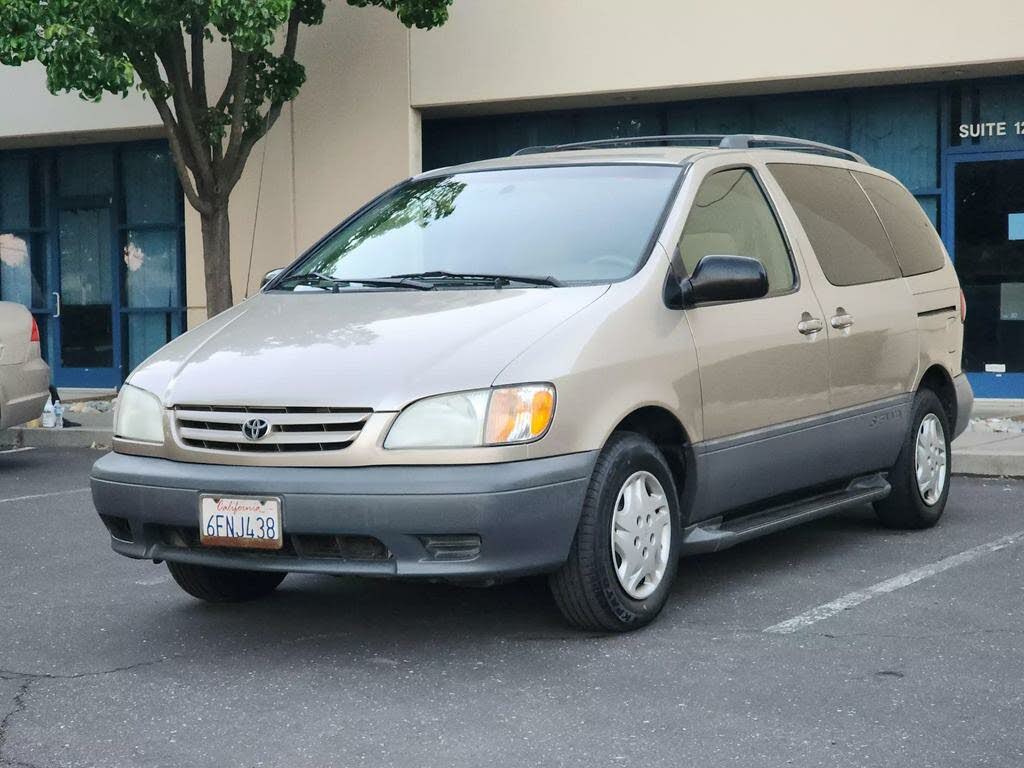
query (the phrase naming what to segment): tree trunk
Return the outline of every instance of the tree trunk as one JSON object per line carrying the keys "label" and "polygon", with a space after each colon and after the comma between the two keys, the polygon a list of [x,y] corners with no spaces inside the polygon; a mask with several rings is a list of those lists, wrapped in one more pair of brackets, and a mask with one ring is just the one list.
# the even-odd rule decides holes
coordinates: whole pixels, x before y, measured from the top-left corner
{"label": "tree trunk", "polygon": [[204,267],[208,317],[212,317],[230,308],[233,303],[231,280],[230,247],[230,233],[228,207],[226,203],[215,206],[210,214],[201,214],[201,224],[204,255]]}

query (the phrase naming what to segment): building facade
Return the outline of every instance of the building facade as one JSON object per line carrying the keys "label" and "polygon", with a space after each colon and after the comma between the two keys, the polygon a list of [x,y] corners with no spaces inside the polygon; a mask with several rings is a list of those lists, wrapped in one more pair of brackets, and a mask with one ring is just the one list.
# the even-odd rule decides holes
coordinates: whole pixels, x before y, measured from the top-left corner
{"label": "building facade", "polygon": [[[237,301],[256,291],[263,272],[288,262],[364,200],[419,170],[511,153],[524,146],[653,134],[757,132],[808,138],[847,147],[902,179],[937,226],[958,269],[969,306],[964,363],[979,396],[1024,397],[1024,42],[1024,8],[1001,0],[978,18],[965,17],[953,2],[862,3],[856,15],[790,0],[760,8],[696,8],[670,0],[624,4],[608,0],[518,0],[508,3],[456,0],[449,24],[440,30],[408,32],[384,11],[332,4],[324,26],[303,31],[299,49],[309,76],[299,97],[253,154],[232,201],[232,280]],[[0,111],[0,298],[27,303],[38,320],[58,386],[116,386],[150,351],[205,318],[199,219],[182,199],[152,105],[136,97],[87,104],[71,96],[49,96],[38,68],[0,69],[1,102],[21,107]],[[224,73],[222,52],[214,51],[210,71]]]}

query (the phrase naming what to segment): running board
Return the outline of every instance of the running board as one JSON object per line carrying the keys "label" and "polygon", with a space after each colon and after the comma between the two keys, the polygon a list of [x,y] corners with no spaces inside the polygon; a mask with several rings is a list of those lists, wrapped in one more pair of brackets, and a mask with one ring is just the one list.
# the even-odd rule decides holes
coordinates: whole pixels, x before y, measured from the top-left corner
{"label": "running board", "polygon": [[681,546],[681,554],[692,554],[718,551],[755,538],[829,515],[844,509],[885,498],[890,493],[891,487],[883,475],[877,474],[859,478],[851,482],[845,489],[822,494],[805,499],[758,511],[742,517],[726,520],[720,517],[691,526],[685,530]]}

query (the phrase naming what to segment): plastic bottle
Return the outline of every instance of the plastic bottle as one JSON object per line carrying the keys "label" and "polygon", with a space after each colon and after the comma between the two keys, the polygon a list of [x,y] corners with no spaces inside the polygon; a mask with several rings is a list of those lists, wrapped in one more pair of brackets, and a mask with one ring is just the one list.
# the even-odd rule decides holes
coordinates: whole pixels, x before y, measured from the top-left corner
{"label": "plastic bottle", "polygon": [[48,398],[41,417],[41,423],[44,428],[54,428],[56,425],[56,421],[55,412],[52,400]]}
{"label": "plastic bottle", "polygon": [[64,408],[60,400],[58,400],[53,404],[54,422],[55,420],[54,427],[59,429],[64,427],[64,420],[63,416],[64,412]]}

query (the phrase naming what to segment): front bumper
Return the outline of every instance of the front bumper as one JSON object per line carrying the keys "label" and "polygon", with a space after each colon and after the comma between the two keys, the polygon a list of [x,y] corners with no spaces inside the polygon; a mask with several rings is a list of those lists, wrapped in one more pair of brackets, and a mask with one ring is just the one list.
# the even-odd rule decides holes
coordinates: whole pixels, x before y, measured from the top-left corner
{"label": "front bumper", "polygon": [[[277,571],[385,576],[488,579],[555,570],[565,561],[574,535],[597,452],[588,452],[511,463],[456,466],[393,466],[321,468],[278,468],[190,464],[162,459],[110,453],[96,462],[90,478],[94,503],[111,533],[113,550],[133,558],[178,561],[219,567]],[[281,497],[285,547],[277,552],[265,552],[201,547],[198,543],[199,495],[205,493]],[[375,540],[383,547],[366,546]]]}

